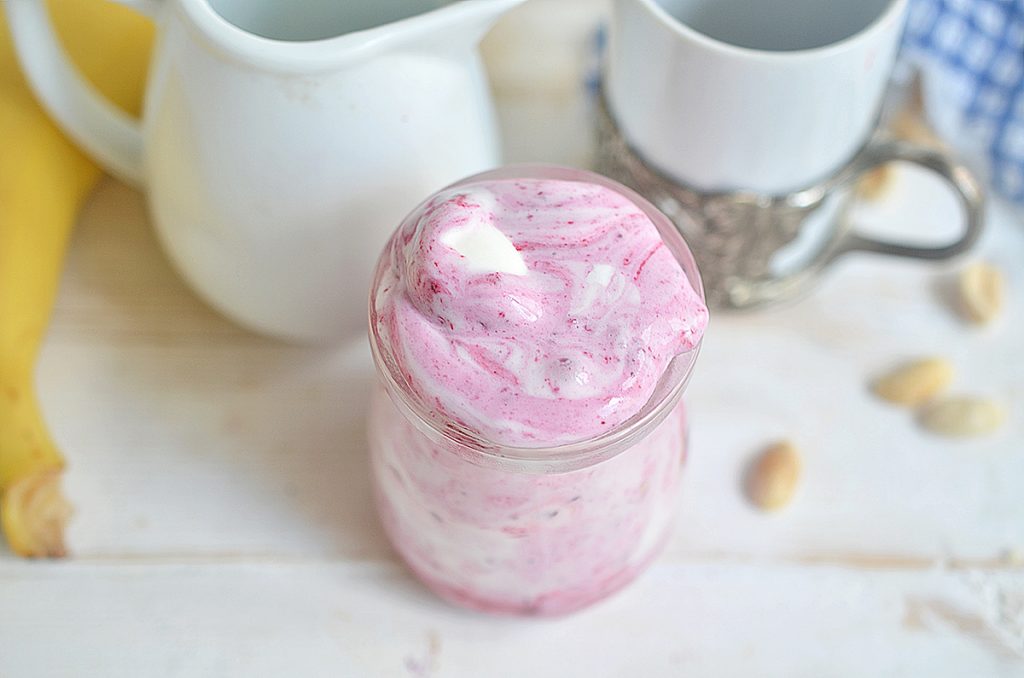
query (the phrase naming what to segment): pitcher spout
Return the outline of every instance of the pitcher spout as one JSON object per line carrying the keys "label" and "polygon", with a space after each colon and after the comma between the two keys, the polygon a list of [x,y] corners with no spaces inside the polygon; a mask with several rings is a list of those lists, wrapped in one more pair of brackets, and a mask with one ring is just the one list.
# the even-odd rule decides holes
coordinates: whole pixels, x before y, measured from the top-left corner
{"label": "pitcher spout", "polygon": [[461,0],[429,13],[405,21],[403,42],[473,48],[503,15],[526,0]]}

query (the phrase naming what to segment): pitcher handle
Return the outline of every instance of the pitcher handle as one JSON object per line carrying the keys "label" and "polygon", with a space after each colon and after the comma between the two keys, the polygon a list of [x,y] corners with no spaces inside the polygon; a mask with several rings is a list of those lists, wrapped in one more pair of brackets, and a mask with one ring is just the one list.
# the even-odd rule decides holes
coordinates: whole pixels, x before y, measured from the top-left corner
{"label": "pitcher handle", "polygon": [[852,184],[873,169],[892,162],[902,161],[911,163],[932,171],[948,183],[963,209],[963,226],[960,236],[950,243],[936,246],[918,246],[867,237],[852,230],[846,232],[845,236],[827,255],[830,260],[850,251],[861,251],[887,255],[932,260],[948,259],[966,251],[975,243],[982,231],[984,220],[984,196],[980,185],[967,168],[946,153],[901,140],[889,139],[870,143],[835,182],[839,184]]}
{"label": "pitcher handle", "polygon": [[[56,35],[44,0],[4,0],[11,34],[19,62],[34,93],[66,133],[71,137],[112,174],[129,184],[140,187],[143,183],[142,140],[140,123],[109,102],[80,74],[69,60]],[[122,4],[155,18],[161,0],[116,0]]]}

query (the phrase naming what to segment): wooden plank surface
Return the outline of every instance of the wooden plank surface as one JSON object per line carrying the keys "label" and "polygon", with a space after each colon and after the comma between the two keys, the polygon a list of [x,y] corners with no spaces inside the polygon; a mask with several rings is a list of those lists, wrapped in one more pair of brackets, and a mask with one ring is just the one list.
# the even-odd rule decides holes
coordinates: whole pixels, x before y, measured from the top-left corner
{"label": "wooden plank surface", "polygon": [[[48,564],[33,566],[0,564],[4,610],[0,676],[134,677],[143,676],[307,676],[438,677],[683,676],[813,678],[833,676],[984,676],[994,678],[1021,676],[1021,597],[1001,594],[1012,575],[945,572],[856,571],[825,567],[659,562],[627,592],[569,619],[486,619],[437,602],[393,563],[312,561],[303,563],[255,562]],[[15,617],[9,613],[11,601],[22,605]]]}

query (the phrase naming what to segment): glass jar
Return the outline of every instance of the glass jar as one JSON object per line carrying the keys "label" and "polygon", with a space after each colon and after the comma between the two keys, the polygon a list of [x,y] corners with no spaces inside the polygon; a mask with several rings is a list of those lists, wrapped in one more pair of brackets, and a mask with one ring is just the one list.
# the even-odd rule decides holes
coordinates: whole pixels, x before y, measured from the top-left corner
{"label": "glass jar", "polygon": [[[686,451],[686,420],[681,398],[700,347],[673,358],[644,408],[613,430],[580,442],[543,448],[501,446],[478,436],[413,398],[389,348],[378,333],[376,295],[390,263],[382,256],[370,294],[370,343],[380,384],[373,397],[369,421],[369,438],[376,500],[382,523],[392,544],[418,578],[441,597],[458,604],[490,612],[550,615],[568,613],[604,598],[633,580],[655,557],[670,534],[681,467]],[[627,197],[649,216],[702,300],[703,292],[697,268],[684,240],[668,219],[636,193],[604,177],[586,171],[548,166],[510,166],[470,177],[454,185],[513,178],[559,179],[603,185]]]}

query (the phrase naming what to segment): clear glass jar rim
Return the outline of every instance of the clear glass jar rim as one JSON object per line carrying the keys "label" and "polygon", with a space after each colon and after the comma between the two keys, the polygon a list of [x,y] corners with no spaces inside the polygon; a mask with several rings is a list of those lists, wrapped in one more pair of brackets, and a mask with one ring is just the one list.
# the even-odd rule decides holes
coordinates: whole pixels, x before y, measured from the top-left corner
{"label": "clear glass jar rim", "polygon": [[[433,414],[412,396],[395,375],[394,364],[383,346],[377,331],[376,302],[377,283],[388,258],[384,255],[390,250],[390,240],[376,265],[374,281],[369,294],[369,337],[374,364],[390,396],[405,416],[413,416],[413,423],[424,433],[437,436],[480,457],[479,462],[491,462],[501,465],[533,466],[546,471],[570,470],[587,466],[609,458],[626,449],[644,436],[665,418],[679,400],[690,378],[702,341],[690,351],[675,356],[666,369],[652,396],[639,412],[610,431],[577,442],[547,447],[515,447],[496,443],[452,422],[441,423]],[[700,300],[705,301],[704,289],[695,260],[683,237],[671,220],[647,200],[628,187],[595,172],[555,165],[530,163],[508,165],[464,178],[442,189],[436,193],[483,181],[526,178],[563,180],[598,184],[620,193],[645,212],[658,229],[665,244],[676,258]],[[417,212],[422,204],[410,213]]]}

